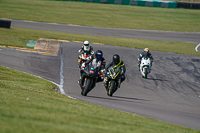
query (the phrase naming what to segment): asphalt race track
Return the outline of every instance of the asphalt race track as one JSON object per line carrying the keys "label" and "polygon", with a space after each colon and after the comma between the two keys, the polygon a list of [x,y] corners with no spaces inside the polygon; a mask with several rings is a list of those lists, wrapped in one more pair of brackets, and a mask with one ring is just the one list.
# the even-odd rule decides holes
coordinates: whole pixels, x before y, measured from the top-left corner
{"label": "asphalt race track", "polygon": [[[85,97],[80,94],[81,90],[77,82],[79,78],[79,70],[77,66],[77,51],[82,45],[82,43],[72,42],[63,42],[61,45],[61,53],[57,56],[51,56],[41,55],[37,53],[22,52],[9,48],[0,48],[0,65],[8,67],[42,77],[43,78],[54,82],[60,85],[60,69],[62,68],[61,61],[63,61],[63,70],[64,82],[63,87],[65,94],[74,98],[106,107],[133,113],[170,123],[200,130],[200,88],[199,90],[200,82],[200,57],[196,56],[184,55],[164,52],[152,51],[151,52],[154,58],[154,61],[151,73],[148,75],[148,79],[143,79],[138,70],[137,63],[138,54],[143,51],[140,49],[136,49],[102,45],[91,44],[95,50],[100,49],[104,52],[104,57],[108,63],[111,59],[113,54],[118,53],[121,57],[121,58],[125,63],[127,71],[125,80],[117,91],[112,97],[107,96],[102,83],[98,83],[94,89]],[[189,41],[198,43],[200,38]],[[48,23],[46,27],[53,28]]]}
{"label": "asphalt race track", "polygon": [[162,31],[158,31],[138,30],[123,29],[103,28],[96,27],[80,26],[63,24],[57,24],[38,22],[34,22],[19,20],[11,20],[11,26],[16,27],[20,27],[34,29],[46,30],[63,32],[72,33],[86,34],[95,35],[111,36],[115,37],[132,38],[142,39],[157,40],[174,41],[189,42],[196,43],[200,43],[200,32],[196,33],[188,32],[178,32]]}

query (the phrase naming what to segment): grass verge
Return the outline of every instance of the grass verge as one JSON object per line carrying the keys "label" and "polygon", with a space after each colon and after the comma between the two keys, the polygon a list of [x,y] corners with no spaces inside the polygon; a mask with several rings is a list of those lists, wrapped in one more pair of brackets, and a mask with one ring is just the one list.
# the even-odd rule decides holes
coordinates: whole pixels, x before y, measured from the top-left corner
{"label": "grass verge", "polygon": [[112,28],[131,29],[152,30],[175,31],[200,32],[200,10],[184,9],[175,9],[152,7],[146,7],[126,5],[102,4],[97,3],[75,2],[66,1],[46,0],[33,0],[29,1],[25,0],[0,0],[0,18],[20,19],[23,20],[36,21],[54,23],[61,23],[79,25],[84,25],[96,27],[107,27]]}
{"label": "grass verge", "polygon": [[75,41],[82,41],[89,40],[90,42],[97,43],[102,43],[102,44],[118,46],[134,48],[143,49],[144,47],[148,47],[152,50],[160,51],[177,53],[181,54],[196,55],[200,56],[200,52],[196,52],[195,50],[196,44],[183,42],[174,42],[168,41],[150,40],[139,39],[123,38],[105,36],[90,35],[82,34],[76,34],[59,32],[40,30],[29,29],[23,28],[11,27],[11,29],[8,29],[0,28],[0,45],[6,46],[27,47],[26,44],[30,40],[38,40],[40,37],[44,38],[57,39]]}
{"label": "grass verge", "polygon": [[49,133],[53,132],[60,133],[72,132],[77,133],[103,133],[101,132],[108,133],[141,133],[145,132],[152,133],[158,132],[167,133],[171,132],[182,133],[195,133],[199,132],[199,131],[162,122],[152,119],[139,116],[135,114],[128,113],[105,108],[89,103],[72,99],[51,90],[57,86],[49,82],[39,78],[14,70],[0,66],[0,132],[3,133],[11,132],[20,133]]}

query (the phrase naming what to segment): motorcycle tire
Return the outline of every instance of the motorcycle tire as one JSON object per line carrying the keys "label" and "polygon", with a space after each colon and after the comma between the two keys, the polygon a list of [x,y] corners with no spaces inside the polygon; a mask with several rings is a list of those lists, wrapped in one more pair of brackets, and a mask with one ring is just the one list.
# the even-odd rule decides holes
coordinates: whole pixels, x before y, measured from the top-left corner
{"label": "motorcycle tire", "polygon": [[87,82],[86,83],[84,87],[84,89],[82,93],[83,96],[87,96],[88,93],[91,89],[91,82],[92,82],[91,78],[87,78],[87,80],[83,82]]}
{"label": "motorcycle tire", "polygon": [[111,80],[109,84],[110,84],[108,87],[108,96],[112,96],[116,89],[116,85],[115,81]]}
{"label": "motorcycle tire", "polygon": [[145,73],[144,78],[147,79],[147,68],[144,68],[144,75]]}

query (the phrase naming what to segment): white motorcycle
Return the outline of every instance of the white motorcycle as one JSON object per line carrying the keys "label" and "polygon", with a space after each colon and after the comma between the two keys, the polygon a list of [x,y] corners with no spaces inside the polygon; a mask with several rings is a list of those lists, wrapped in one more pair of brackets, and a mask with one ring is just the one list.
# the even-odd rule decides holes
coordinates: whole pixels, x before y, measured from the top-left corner
{"label": "white motorcycle", "polygon": [[141,60],[140,68],[140,72],[141,72],[143,78],[147,79],[147,76],[150,72],[152,66],[152,62],[150,58],[147,57],[143,57]]}

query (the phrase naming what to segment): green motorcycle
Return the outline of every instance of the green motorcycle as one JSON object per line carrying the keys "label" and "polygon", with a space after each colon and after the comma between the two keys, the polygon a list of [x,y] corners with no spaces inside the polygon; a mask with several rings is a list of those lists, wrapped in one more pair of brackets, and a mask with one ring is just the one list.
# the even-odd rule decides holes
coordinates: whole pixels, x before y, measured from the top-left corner
{"label": "green motorcycle", "polygon": [[116,90],[120,87],[121,81],[121,68],[120,70],[119,66],[114,65],[108,68],[108,72],[106,73],[106,77],[105,77],[108,83],[106,88],[106,85],[105,87],[107,91],[107,95],[109,96],[112,96],[115,91],[116,93]]}

